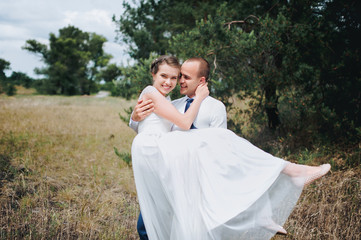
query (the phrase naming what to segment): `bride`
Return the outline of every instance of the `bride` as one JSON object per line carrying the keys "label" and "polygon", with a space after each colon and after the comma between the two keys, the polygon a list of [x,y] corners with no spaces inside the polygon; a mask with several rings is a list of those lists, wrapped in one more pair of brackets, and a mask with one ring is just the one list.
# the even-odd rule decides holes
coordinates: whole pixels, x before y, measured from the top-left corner
{"label": "bride", "polygon": [[269,239],[281,229],[296,203],[304,186],[326,174],[330,169],[329,163],[317,167],[294,164],[268,154],[227,129],[218,128],[194,129],[187,131],[171,131],[173,123],[184,130],[190,129],[202,102],[209,94],[207,83],[198,86],[193,102],[183,115],[171,103],[168,94],[175,88],[180,71],[180,65],[175,57],[163,56],[152,62],[151,73],[153,77],[153,85],[145,88],[139,96],[144,100],[153,100],[155,111],[138,125],[138,135],[134,138],[132,146],[132,159],[134,175],[140,207],[149,239],[154,240],[171,240]]}

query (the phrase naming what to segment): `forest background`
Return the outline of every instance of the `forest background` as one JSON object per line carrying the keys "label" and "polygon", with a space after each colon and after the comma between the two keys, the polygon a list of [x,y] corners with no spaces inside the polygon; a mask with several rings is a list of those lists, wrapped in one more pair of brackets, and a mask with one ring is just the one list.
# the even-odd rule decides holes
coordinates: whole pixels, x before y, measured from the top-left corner
{"label": "forest background", "polygon": [[[135,223],[138,210],[131,174],[130,140],[135,134],[125,127],[140,90],[152,82],[149,67],[152,60],[163,53],[177,56],[181,62],[190,57],[201,56],[210,62],[212,70],[210,84],[211,95],[219,99],[226,105],[228,114],[228,128],[270,153],[294,162],[310,164],[332,163],[332,176],[320,184],[325,190],[313,188],[305,193],[300,205],[288,222],[290,238],[299,239],[357,239],[360,235],[361,209],[360,172],[361,154],[361,74],[360,51],[361,3],[357,1],[338,0],[302,1],[175,1],[171,0],[159,1],[142,0],[135,3],[123,2],[124,14],[113,17],[119,40],[129,45],[129,53],[135,63],[131,66],[120,66],[108,63],[112,56],[103,51],[103,44],[108,40],[98,34],[85,32],[73,25],[59,29],[59,34],[50,33],[48,46],[30,38],[24,44],[23,49],[39,56],[45,64],[44,68],[35,70],[41,78],[33,79],[20,72],[14,72],[8,77],[5,73],[12,63],[0,58],[0,83],[2,114],[0,165],[2,195],[1,238],[64,236],[75,238],[113,238],[122,236],[126,239],[136,238]],[[64,181],[65,171],[69,172],[69,162],[80,162],[93,173],[73,173]],[[100,90],[109,91],[113,97],[97,101],[81,96],[94,94]],[[104,200],[104,193],[113,189],[114,181],[123,186],[115,192],[125,201],[117,202],[110,192]],[[107,156],[110,168],[126,178],[106,178],[109,172],[102,156]],[[105,110],[99,119],[84,112],[86,117],[73,118],[83,107],[96,115]],[[50,179],[44,168],[58,170],[60,176]],[[64,113],[55,119],[45,113],[55,109]],[[115,208],[119,213],[130,208],[124,219],[110,211]],[[91,190],[97,192],[96,201],[89,200]],[[79,190],[79,181],[93,182]],[[112,202],[108,213],[104,208],[104,202]],[[66,155],[51,161],[58,151]],[[94,155],[92,164],[82,159]],[[177,89],[172,93],[172,98],[180,97]],[[118,130],[110,130],[118,122],[120,126]],[[115,113],[117,118],[103,119]],[[39,122],[49,130],[41,130]],[[85,139],[83,145],[79,143],[79,137]],[[306,217],[309,225],[300,222]],[[97,144],[105,147],[97,151]],[[39,115],[47,117],[39,121]],[[26,127],[20,120],[30,124]],[[28,221],[20,223],[25,216]],[[314,216],[310,209],[317,210]]]}

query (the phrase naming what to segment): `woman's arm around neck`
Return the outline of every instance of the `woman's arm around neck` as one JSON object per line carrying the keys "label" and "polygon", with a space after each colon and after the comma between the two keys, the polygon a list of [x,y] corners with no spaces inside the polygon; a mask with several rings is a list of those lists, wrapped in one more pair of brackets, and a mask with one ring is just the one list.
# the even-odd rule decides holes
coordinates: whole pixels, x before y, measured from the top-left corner
{"label": "woman's arm around neck", "polygon": [[193,102],[189,108],[186,113],[182,114],[161,94],[157,91],[152,92],[144,94],[143,99],[148,100],[146,99],[151,99],[154,104],[154,113],[170,121],[182,129],[186,130],[190,129],[190,128],[196,117],[198,113],[199,108],[203,99],[207,97],[209,93],[207,85],[197,87],[196,95]]}

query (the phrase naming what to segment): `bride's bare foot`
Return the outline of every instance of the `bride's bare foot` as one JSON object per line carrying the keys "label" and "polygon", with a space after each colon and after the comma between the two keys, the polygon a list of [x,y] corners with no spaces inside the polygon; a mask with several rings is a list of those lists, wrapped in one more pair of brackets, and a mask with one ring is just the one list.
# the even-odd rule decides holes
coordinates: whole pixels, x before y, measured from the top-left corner
{"label": "bride's bare foot", "polygon": [[331,167],[330,164],[325,164],[318,166],[313,166],[301,165],[292,163],[288,163],[282,172],[292,177],[293,177],[295,184],[299,185],[303,185],[306,186],[310,184],[314,181],[320,178],[325,175],[329,171]]}
{"label": "bride's bare foot", "polygon": [[264,227],[271,232],[276,232],[277,235],[287,235],[287,231],[281,226],[273,222],[272,223],[265,226]]}
{"label": "bride's bare foot", "polygon": [[306,178],[304,185],[306,186],[310,184],[314,181],[318,179],[327,174],[331,167],[331,165],[329,164],[324,164],[317,167],[319,168],[317,172],[315,172],[311,175]]}
{"label": "bride's bare foot", "polygon": [[280,227],[277,232],[276,234],[279,235],[287,235],[287,231],[281,226],[278,227]]}

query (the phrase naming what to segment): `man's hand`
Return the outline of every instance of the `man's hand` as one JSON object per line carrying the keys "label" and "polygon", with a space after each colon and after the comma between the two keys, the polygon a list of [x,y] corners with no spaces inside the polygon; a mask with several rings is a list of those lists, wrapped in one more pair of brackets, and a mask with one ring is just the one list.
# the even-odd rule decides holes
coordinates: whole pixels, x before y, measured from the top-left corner
{"label": "man's hand", "polygon": [[138,122],[142,121],[154,111],[154,105],[152,101],[152,100],[148,99],[150,100],[143,101],[143,99],[140,99],[134,109],[131,118],[132,120]]}

